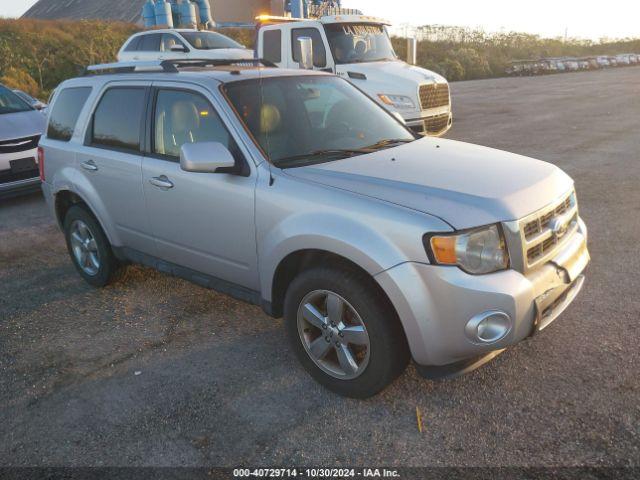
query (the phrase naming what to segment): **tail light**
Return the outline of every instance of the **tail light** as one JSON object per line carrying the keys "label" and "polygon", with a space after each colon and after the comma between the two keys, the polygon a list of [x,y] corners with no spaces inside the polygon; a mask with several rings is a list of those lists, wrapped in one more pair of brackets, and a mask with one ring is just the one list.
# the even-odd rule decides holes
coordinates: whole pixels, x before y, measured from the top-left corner
{"label": "tail light", "polygon": [[45,180],[44,164],[45,160],[44,151],[42,147],[38,147],[37,152],[38,162],[39,174],[40,180],[44,182]]}

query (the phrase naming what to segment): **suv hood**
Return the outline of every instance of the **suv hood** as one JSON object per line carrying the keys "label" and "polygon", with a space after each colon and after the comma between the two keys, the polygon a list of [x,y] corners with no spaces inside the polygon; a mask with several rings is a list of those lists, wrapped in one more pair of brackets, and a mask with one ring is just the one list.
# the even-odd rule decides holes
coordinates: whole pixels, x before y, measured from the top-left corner
{"label": "suv hood", "polygon": [[485,147],[449,140],[426,138],[408,144],[374,153],[317,165],[286,169],[286,174],[302,179],[368,196],[440,217],[457,230],[519,219],[547,205],[572,188],[573,180],[556,166],[539,160]]}
{"label": "suv hood", "polygon": [[46,117],[37,110],[4,114],[0,114],[0,141],[11,140],[43,134],[45,129]]}

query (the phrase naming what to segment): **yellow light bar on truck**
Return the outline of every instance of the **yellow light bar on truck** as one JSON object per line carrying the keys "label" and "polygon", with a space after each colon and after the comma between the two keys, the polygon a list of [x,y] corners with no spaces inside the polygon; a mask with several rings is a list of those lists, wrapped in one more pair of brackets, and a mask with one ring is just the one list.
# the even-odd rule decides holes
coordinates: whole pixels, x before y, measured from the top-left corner
{"label": "yellow light bar on truck", "polygon": [[289,22],[303,21],[307,19],[279,16],[275,16],[266,14],[262,14],[254,18],[256,21],[261,23],[266,22],[278,23]]}

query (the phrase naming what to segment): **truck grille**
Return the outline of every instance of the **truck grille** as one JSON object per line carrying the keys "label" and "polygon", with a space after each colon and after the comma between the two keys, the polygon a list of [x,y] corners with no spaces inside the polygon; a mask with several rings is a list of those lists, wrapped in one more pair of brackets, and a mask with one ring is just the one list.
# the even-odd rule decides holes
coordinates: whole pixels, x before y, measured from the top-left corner
{"label": "truck grille", "polygon": [[435,108],[449,105],[449,85],[445,83],[446,84],[429,84],[421,85],[419,91],[419,95],[421,106],[423,110]]}
{"label": "truck grille", "polygon": [[13,153],[26,151],[31,150],[37,147],[40,137],[39,135],[30,137],[26,137],[17,139],[1,141],[0,144],[0,154],[5,153]]}
{"label": "truck grille", "polygon": [[426,134],[432,135],[436,135],[440,133],[446,129],[448,125],[449,117],[449,113],[438,115],[427,118],[424,121],[424,130]]}
{"label": "truck grille", "polygon": [[576,230],[578,225],[578,211],[575,193],[571,192],[556,203],[537,212],[524,219],[520,223],[520,228],[526,266],[530,268],[549,259]]}

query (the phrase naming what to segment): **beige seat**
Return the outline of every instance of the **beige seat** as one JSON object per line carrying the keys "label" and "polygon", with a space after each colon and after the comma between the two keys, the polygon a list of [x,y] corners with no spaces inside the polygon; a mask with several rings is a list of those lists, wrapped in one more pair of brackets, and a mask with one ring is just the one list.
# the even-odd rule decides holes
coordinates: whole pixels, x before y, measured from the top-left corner
{"label": "beige seat", "polygon": [[270,158],[275,159],[280,158],[287,155],[288,139],[287,135],[282,128],[282,114],[276,106],[271,104],[264,104],[261,108],[260,114],[259,139],[259,143],[264,146]]}
{"label": "beige seat", "polygon": [[192,102],[186,101],[178,101],[173,104],[170,112],[162,112],[158,117],[158,121],[156,127],[156,149],[159,153],[179,157],[181,146],[186,143],[192,143],[197,142],[200,125],[200,119],[197,107]]}

